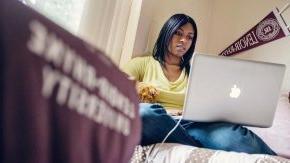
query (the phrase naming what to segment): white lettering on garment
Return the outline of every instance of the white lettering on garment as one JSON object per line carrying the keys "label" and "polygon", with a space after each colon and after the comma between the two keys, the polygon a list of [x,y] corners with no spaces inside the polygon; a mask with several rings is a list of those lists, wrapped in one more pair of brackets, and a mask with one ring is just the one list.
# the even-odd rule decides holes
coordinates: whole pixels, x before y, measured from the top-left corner
{"label": "white lettering on garment", "polygon": [[[37,56],[45,60],[48,64],[45,65],[42,70],[42,95],[46,98],[51,98],[54,93],[57,104],[61,106],[65,106],[87,117],[96,122],[108,127],[125,135],[130,134],[130,118],[135,118],[135,113],[134,104],[122,93],[106,78],[103,76],[98,76],[95,68],[79,55],[55,34],[48,31],[46,27],[38,21],[34,20],[30,22],[29,27],[31,32],[31,36],[27,43],[27,48]],[[100,97],[96,96],[93,92],[99,92]],[[112,97],[116,97],[113,100]]]}

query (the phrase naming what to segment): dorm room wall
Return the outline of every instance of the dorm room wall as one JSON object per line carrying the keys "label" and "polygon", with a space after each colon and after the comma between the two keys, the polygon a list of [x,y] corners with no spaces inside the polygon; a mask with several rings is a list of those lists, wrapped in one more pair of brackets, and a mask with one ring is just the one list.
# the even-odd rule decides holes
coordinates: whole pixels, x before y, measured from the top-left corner
{"label": "dorm room wall", "polygon": [[[234,1],[228,0],[214,0],[213,2],[211,27],[209,31],[210,32],[207,44],[207,53],[213,54],[217,54],[219,53],[236,40],[260,21],[273,10],[274,7],[278,7],[278,9],[282,9],[284,5],[290,2],[289,0],[267,0],[267,3],[263,0],[257,0],[253,1],[249,0],[238,0]],[[290,88],[290,36],[283,38],[266,44],[261,46],[241,53],[233,57],[252,60],[263,61],[277,63],[281,63],[286,65],[286,71],[284,81],[282,86],[282,90],[289,90]],[[282,15],[286,22],[290,25],[290,8],[282,14]]]}
{"label": "dorm room wall", "polygon": [[[153,14],[151,23],[147,48],[145,51],[150,53],[152,50],[155,42],[158,36],[160,30],[165,21],[171,16],[176,13],[184,13],[191,16],[196,21],[198,28],[198,41],[196,47],[198,52],[199,51],[206,51],[206,46],[209,38],[208,33],[210,27],[212,8],[212,0],[190,0],[174,1],[160,0],[156,0],[154,5],[158,6],[158,8],[157,9],[153,11]],[[136,56],[135,52],[133,56]]]}
{"label": "dorm room wall", "polygon": [[[152,51],[153,46],[162,25],[168,18],[170,16],[175,13],[182,12],[191,16],[196,20],[198,27],[198,39],[196,51],[209,54],[216,55],[226,48],[229,45],[235,41],[247,31],[253,27],[276,7],[280,9],[287,3],[289,3],[289,0],[267,0],[267,3],[263,0],[258,0],[254,1],[250,0],[198,0],[176,1],[156,0],[154,4],[160,7],[153,14],[151,23],[147,48],[143,53]],[[290,36],[244,52],[237,55],[235,57],[254,60],[286,64],[287,67],[284,80],[282,87],[283,90],[290,90],[290,45],[289,47],[290,40]],[[290,8],[283,13],[283,16],[289,25],[290,23]],[[133,56],[139,55],[135,52]]]}

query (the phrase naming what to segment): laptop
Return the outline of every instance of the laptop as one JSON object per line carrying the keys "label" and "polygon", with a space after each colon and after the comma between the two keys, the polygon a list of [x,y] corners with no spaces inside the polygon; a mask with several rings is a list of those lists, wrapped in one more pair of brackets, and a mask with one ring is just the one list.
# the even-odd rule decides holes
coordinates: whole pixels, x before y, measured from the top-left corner
{"label": "laptop", "polygon": [[268,127],[272,126],[275,112],[285,71],[285,65],[273,63],[259,62],[219,56],[214,56],[199,54],[194,56],[189,77],[188,85],[184,107],[183,119],[199,122],[228,122],[240,124],[248,126],[264,127]]}

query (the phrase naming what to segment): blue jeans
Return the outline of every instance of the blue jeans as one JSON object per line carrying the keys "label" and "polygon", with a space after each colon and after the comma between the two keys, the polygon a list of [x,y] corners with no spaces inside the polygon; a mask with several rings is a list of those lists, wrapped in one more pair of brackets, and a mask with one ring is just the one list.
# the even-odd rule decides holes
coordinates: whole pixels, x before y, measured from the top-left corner
{"label": "blue jeans", "polygon": [[[270,149],[270,147],[265,144],[265,142],[251,131],[246,128],[236,124],[221,122],[214,122],[208,123],[194,122],[185,120],[181,120],[180,124],[168,138],[165,142],[177,143],[194,146],[207,148],[221,150],[229,151],[244,152],[252,154],[265,154],[276,155],[276,153]],[[140,103],[140,115],[142,119],[142,132],[141,145],[147,145],[161,142],[172,128],[176,125],[178,120],[167,114],[164,108],[160,104],[156,104]]]}

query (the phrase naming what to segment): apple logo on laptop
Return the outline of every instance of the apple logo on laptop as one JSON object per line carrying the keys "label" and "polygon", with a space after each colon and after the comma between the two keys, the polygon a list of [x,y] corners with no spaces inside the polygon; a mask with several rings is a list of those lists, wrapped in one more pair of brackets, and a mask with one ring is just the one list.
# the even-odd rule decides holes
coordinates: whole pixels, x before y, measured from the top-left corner
{"label": "apple logo on laptop", "polygon": [[239,97],[241,92],[240,88],[238,88],[236,84],[235,84],[231,89],[230,97],[233,98],[238,98]]}

